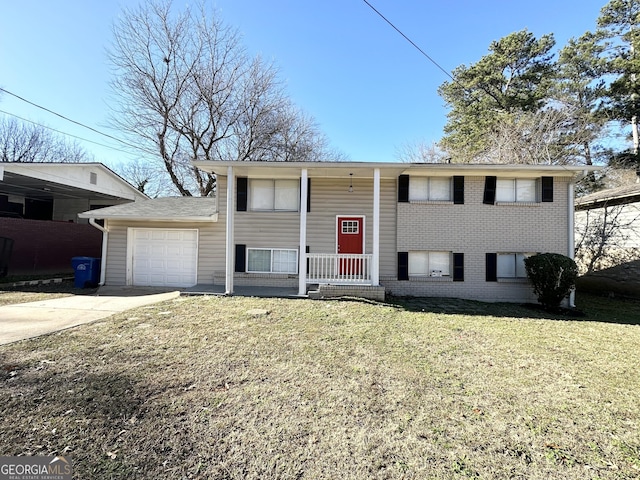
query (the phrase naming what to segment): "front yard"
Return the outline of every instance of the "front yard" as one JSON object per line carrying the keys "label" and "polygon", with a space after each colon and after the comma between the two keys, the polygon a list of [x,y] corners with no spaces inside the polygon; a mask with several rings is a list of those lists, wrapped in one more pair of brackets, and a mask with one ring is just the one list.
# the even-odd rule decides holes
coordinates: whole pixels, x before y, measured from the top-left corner
{"label": "front yard", "polygon": [[1,455],[67,455],[73,460],[76,478],[107,479],[209,478],[228,479],[370,479],[637,479],[640,469],[640,303],[587,298],[579,306],[587,312],[585,319],[560,319],[518,306],[442,301],[378,304],[362,302],[209,297],[195,297],[154,305],[60,333],[0,347]]}

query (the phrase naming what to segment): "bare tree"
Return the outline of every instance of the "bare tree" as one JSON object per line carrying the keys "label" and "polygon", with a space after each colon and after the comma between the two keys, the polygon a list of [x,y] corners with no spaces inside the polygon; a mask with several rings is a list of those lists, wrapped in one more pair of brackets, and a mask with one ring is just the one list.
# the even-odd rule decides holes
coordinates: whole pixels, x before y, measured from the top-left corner
{"label": "bare tree", "polygon": [[93,157],[75,142],[68,142],[62,136],[58,136],[43,126],[22,122],[10,117],[2,116],[0,120],[0,162],[69,162],[73,163],[91,161]]}
{"label": "bare tree", "polygon": [[113,124],[148,151],[157,152],[173,184],[181,195],[210,195],[214,188],[214,177],[191,166],[191,160],[248,160],[269,161],[318,160],[327,156],[326,140],[312,120],[294,108],[279,81],[277,68],[260,58],[250,58],[243,48],[238,32],[227,26],[203,3],[179,12],[174,10],[170,0],[152,0],[135,9],[126,10],[114,28],[114,39],[109,58],[115,70],[112,85],[118,101],[114,109]]}
{"label": "bare tree", "polygon": [[178,194],[175,187],[166,175],[163,165],[158,162],[149,161],[138,158],[134,160],[114,166],[114,170],[141,192],[153,198],[164,196],[169,196]]}
{"label": "bare tree", "polygon": [[594,153],[583,151],[593,143],[593,133],[586,127],[581,129],[576,109],[570,105],[556,103],[535,112],[522,112],[517,114],[503,115],[496,121],[494,130],[487,134],[485,141],[486,147],[481,160],[492,163],[542,164],[552,165],[575,164],[590,164]]}
{"label": "bare tree", "polygon": [[635,204],[619,205],[609,205],[605,203],[602,207],[584,210],[576,212],[576,235],[575,258],[581,274],[587,274],[599,270],[635,260],[640,259],[640,251],[637,246],[640,239],[640,208]]}
{"label": "bare tree", "polygon": [[443,150],[435,143],[428,144],[422,141],[404,144],[396,150],[396,156],[400,161],[410,163],[446,163],[451,161],[451,157],[447,152]]}

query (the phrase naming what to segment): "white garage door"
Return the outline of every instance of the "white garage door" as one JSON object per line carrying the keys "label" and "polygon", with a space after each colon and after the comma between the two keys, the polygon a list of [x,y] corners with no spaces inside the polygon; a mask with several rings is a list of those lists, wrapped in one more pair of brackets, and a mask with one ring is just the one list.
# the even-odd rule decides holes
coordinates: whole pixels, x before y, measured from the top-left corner
{"label": "white garage door", "polygon": [[162,229],[133,229],[132,262],[132,284],[139,286],[162,286],[183,287],[194,286],[197,282],[198,230]]}

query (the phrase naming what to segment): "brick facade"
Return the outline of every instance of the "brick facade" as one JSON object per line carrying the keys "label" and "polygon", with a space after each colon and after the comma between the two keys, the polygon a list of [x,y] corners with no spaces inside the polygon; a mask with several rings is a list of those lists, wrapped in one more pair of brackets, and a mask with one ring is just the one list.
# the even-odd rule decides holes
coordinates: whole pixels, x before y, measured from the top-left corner
{"label": "brick facade", "polygon": [[66,222],[45,221],[8,218],[0,218],[0,236],[14,239],[13,251],[9,263],[8,275],[29,275],[73,272],[71,265],[71,258],[77,256],[101,257],[101,250],[102,234],[92,226]]}

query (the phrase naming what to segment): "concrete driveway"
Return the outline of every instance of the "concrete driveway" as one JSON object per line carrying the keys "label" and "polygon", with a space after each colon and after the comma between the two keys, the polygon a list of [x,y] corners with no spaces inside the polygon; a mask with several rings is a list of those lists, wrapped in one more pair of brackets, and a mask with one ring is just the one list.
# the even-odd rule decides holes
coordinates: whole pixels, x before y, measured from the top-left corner
{"label": "concrete driveway", "polygon": [[98,320],[129,309],[152,304],[176,298],[180,295],[180,291],[170,291],[144,288],[102,287],[96,295],[86,296],[73,296],[49,300],[4,306],[0,306],[0,345],[38,336]]}

